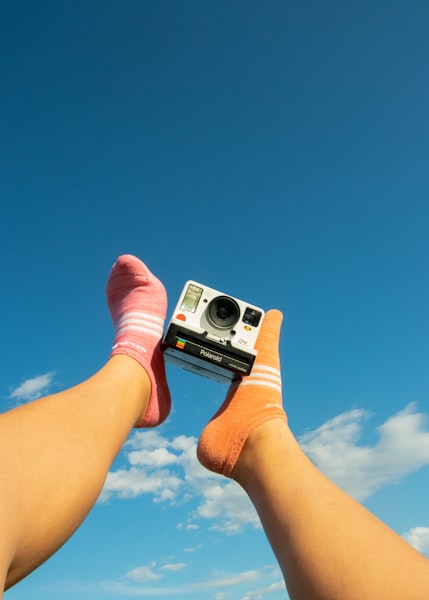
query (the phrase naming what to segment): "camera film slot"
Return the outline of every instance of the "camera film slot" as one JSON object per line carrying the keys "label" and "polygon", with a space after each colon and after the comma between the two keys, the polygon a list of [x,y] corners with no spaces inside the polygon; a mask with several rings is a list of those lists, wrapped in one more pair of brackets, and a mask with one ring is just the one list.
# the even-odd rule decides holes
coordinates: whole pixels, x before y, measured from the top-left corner
{"label": "camera film slot", "polygon": [[177,334],[175,347],[179,350],[183,350],[192,355],[225,367],[239,371],[244,374],[248,374],[254,361],[252,360],[242,360],[237,357],[237,355],[233,355],[206,342],[202,345],[199,340],[183,334]]}

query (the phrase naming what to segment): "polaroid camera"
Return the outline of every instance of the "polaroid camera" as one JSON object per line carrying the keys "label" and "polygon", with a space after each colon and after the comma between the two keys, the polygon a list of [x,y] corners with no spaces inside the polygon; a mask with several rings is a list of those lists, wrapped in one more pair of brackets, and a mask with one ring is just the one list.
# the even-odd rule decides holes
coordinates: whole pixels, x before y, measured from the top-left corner
{"label": "polaroid camera", "polygon": [[163,349],[166,360],[182,368],[222,383],[228,383],[250,373],[257,353],[254,348],[264,315],[264,310],[217,291],[194,281],[188,281],[183,289],[163,339]]}

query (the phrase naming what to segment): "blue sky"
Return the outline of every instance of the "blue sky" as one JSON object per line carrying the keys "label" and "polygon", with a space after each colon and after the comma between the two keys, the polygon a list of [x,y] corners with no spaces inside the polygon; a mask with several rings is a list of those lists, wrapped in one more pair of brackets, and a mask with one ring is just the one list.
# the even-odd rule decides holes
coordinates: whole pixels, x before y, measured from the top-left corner
{"label": "blue sky", "polygon": [[[2,259],[0,398],[2,410],[75,384],[97,370],[108,357],[113,331],[103,295],[106,281],[113,260],[123,252],[138,254],[165,283],[173,309],[185,280],[193,279],[267,309],[275,306],[285,313],[281,342],[285,402],[291,426],[310,456],[324,471],[424,553],[429,554],[428,467],[429,463],[428,296],[429,6],[426,1],[301,2],[89,1],[55,1],[1,3],[0,8],[0,169],[0,243]],[[286,597],[279,570],[251,506],[236,484],[204,471],[195,460],[195,444],[201,430],[223,400],[225,387],[169,366],[168,375],[175,408],[164,426],[151,432],[134,431],[112,468],[99,502],[79,532],[48,563],[6,595],[9,600],[63,598],[191,597],[218,600],[275,600]]]}

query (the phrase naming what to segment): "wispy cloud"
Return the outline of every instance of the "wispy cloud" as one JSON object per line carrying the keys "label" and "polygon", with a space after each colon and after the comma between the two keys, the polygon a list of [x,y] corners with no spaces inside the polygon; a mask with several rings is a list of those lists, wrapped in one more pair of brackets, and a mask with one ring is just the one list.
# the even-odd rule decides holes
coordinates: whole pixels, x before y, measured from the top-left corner
{"label": "wispy cloud", "polygon": [[358,442],[363,432],[363,423],[370,418],[370,413],[362,410],[353,410],[342,414],[329,421],[314,431],[301,436],[300,443],[304,450],[320,469],[335,482],[358,500],[362,501],[382,487],[399,481],[409,474],[429,464],[429,431],[425,428],[427,424],[427,415],[416,411],[416,405],[412,403],[377,428],[378,440],[374,446],[361,446]]}
{"label": "wispy cloud", "polygon": [[[241,600],[262,600],[266,598],[267,594],[273,593],[280,590],[284,590],[286,594],[285,583],[283,579],[275,582],[263,588],[262,588],[248,592],[243,596]],[[288,598],[290,596],[285,596]]]}
{"label": "wispy cloud", "polygon": [[258,580],[261,576],[260,570],[256,569],[233,574],[219,574],[211,578],[201,582],[193,584],[194,588],[201,589],[230,588],[231,587]]}
{"label": "wispy cloud", "polygon": [[415,527],[406,532],[401,536],[417,550],[423,554],[429,557],[429,527]]}
{"label": "wispy cloud", "polygon": [[206,577],[199,580],[191,579],[178,582],[175,569],[167,569],[168,565],[159,566],[153,562],[148,565],[138,566],[133,569],[117,580],[109,580],[98,583],[73,581],[61,582],[57,585],[43,586],[43,592],[52,594],[97,595],[101,592],[110,596],[129,597],[147,597],[151,598],[180,596],[185,597],[210,597],[214,600],[258,600],[268,598],[270,594],[281,591],[281,598],[289,598],[280,570],[277,565],[264,565],[259,568],[240,572],[227,572],[215,571]]}
{"label": "wispy cloud", "polygon": [[172,563],[161,566],[160,569],[162,571],[167,571],[176,572],[186,568],[186,564],[182,562],[178,563]]}
{"label": "wispy cloud", "polygon": [[144,583],[150,581],[155,581],[161,579],[162,575],[155,571],[156,564],[154,562],[147,566],[139,566],[133,569],[126,574],[126,577],[132,580],[140,583]]}
{"label": "wispy cloud", "polygon": [[164,577],[165,572],[175,573],[186,568],[186,564],[182,562],[178,563],[170,563],[158,566],[156,562],[154,561],[147,565],[138,566],[129,571],[126,575],[126,580],[131,580],[135,582],[142,583],[157,581]]}
{"label": "wispy cloud", "polygon": [[15,400],[22,402],[34,400],[47,393],[49,388],[53,382],[55,374],[54,370],[44,374],[25,380],[16,388],[10,394],[9,398]]}
{"label": "wispy cloud", "polygon": [[[163,577],[162,571],[168,571],[168,564],[158,568],[154,562],[149,565],[137,567],[128,573],[122,580],[106,582],[102,584],[103,589],[114,595],[141,597],[149,596],[149,597],[199,594],[210,591],[214,594],[213,598],[220,600],[232,597],[244,600],[257,600],[265,598],[267,594],[280,590],[285,590],[285,585],[278,568],[269,565],[256,569],[235,573],[215,572],[205,579],[198,581],[190,581],[172,585],[165,585],[160,581]],[[257,582],[262,586],[257,591],[247,591],[248,587]],[[159,581],[159,585],[148,587],[146,583]],[[173,573],[175,569],[170,569]]]}
{"label": "wispy cloud", "polygon": [[[110,498],[130,498],[145,494],[151,494],[155,502],[166,502],[173,506],[189,503],[188,520],[178,526],[184,529],[194,529],[203,521],[211,521],[211,528],[228,533],[237,533],[246,525],[261,527],[253,506],[243,491],[234,481],[224,479],[204,469],[196,459],[196,439],[188,436],[179,436],[169,440],[156,431],[136,432],[129,442],[125,454],[128,465],[109,474],[100,499],[104,502]],[[359,445],[363,430],[370,417],[368,411],[354,410],[343,413],[300,438],[303,449],[325,474],[353,496],[362,501],[383,486],[398,482],[408,474],[429,464],[429,434],[426,415],[417,411],[416,404],[411,404],[377,428],[378,439],[374,445]]]}

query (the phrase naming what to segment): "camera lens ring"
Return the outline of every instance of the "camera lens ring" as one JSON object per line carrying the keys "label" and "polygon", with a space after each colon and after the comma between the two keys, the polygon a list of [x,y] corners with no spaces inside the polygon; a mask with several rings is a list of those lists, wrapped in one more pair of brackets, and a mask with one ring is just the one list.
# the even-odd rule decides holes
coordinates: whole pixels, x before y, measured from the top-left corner
{"label": "camera lens ring", "polygon": [[228,296],[218,296],[212,300],[211,300],[207,308],[207,316],[208,320],[215,328],[224,330],[232,328],[236,323],[240,316],[240,309],[238,303],[232,298]]}

